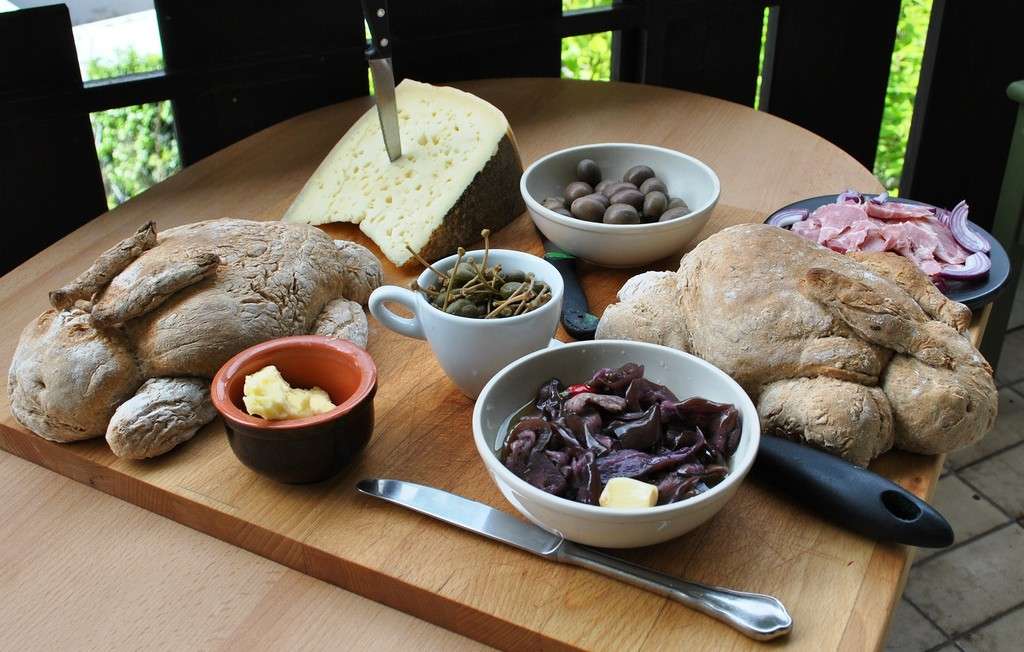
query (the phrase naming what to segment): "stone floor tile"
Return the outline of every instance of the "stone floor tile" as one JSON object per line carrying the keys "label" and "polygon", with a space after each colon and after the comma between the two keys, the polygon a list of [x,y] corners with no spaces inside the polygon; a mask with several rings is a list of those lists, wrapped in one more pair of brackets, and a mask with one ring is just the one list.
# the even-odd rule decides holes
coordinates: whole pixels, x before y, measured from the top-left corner
{"label": "stone floor tile", "polygon": [[932,648],[947,640],[945,635],[933,625],[912,606],[905,600],[900,600],[893,614],[885,647],[885,652],[923,652]]}
{"label": "stone floor tile", "polygon": [[934,557],[911,568],[905,596],[944,631],[954,636],[970,629],[995,616],[1012,608],[1024,600],[1024,528],[1014,524],[991,533],[951,551]]}
{"label": "stone floor tile", "polygon": [[956,470],[1024,440],[1024,396],[1014,389],[1004,388],[999,391],[998,415],[994,429],[975,444],[949,454],[947,458],[948,465]]}
{"label": "stone floor tile", "polygon": [[1011,384],[1024,379],[1024,328],[1006,334],[997,368],[996,379],[1001,384]]}
{"label": "stone floor tile", "polygon": [[961,648],[967,652],[1018,652],[1024,648],[1024,605],[963,638],[958,642]]}
{"label": "stone floor tile", "polygon": [[[940,479],[931,503],[950,523],[955,533],[955,543],[959,543],[988,531],[1009,521],[1007,517],[982,496],[978,494],[955,475],[951,474]],[[917,551],[917,560],[922,561],[939,551],[923,548]]]}
{"label": "stone floor tile", "polygon": [[1024,445],[1019,445],[964,469],[960,476],[1015,519],[1024,518]]}

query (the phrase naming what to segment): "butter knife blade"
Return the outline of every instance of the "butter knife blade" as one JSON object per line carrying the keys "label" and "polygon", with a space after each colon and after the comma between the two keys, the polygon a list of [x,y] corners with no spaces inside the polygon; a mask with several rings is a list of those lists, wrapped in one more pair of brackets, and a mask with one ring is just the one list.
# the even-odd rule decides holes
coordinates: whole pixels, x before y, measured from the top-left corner
{"label": "butter knife blade", "polygon": [[405,481],[388,479],[363,479],[355,486],[361,493],[388,501],[417,512],[548,559],[579,566],[670,598],[718,620],[755,640],[767,640],[786,635],[791,631],[793,622],[785,607],[774,597],[687,582],[574,543],[534,525],[528,524],[484,504],[441,490]]}

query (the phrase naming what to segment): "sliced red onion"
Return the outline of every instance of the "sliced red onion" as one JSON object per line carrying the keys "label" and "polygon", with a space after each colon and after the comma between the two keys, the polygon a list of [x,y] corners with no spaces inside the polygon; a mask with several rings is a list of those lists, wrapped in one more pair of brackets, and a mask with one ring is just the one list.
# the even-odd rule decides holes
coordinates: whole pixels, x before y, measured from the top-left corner
{"label": "sliced red onion", "polygon": [[956,280],[970,280],[979,278],[988,274],[991,267],[991,259],[984,253],[976,252],[967,257],[966,262],[962,265],[955,265],[949,264],[944,266],[939,276],[947,279]]}
{"label": "sliced red onion", "polygon": [[950,211],[945,209],[937,208],[936,211],[936,218],[938,222],[945,226],[949,226]]}
{"label": "sliced red onion", "polygon": [[967,223],[968,211],[968,206],[965,201],[961,201],[953,209],[948,220],[948,226],[953,236],[959,244],[969,251],[987,253],[991,248],[990,243]]}
{"label": "sliced red onion", "polygon": [[886,191],[874,197],[867,198],[869,202],[879,205],[886,203],[889,199],[889,193]]}
{"label": "sliced red onion", "polygon": [[851,189],[849,189],[837,195],[836,202],[838,204],[847,204],[845,203],[859,204],[863,203],[863,198],[862,194]]}
{"label": "sliced red onion", "polygon": [[809,211],[805,209],[789,209],[778,212],[769,219],[768,224],[784,228],[789,227],[798,222],[802,221],[808,217]]}

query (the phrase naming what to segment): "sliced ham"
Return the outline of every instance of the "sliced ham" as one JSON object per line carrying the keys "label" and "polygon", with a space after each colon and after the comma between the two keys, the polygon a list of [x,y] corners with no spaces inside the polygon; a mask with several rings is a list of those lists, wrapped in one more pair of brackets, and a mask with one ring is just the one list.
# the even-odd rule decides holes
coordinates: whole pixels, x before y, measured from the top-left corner
{"label": "sliced ham", "polygon": [[930,208],[899,202],[889,202],[879,205],[868,202],[864,204],[842,203],[825,204],[813,211],[806,220],[795,224],[790,228],[794,233],[841,253],[860,251],[876,252],[887,251],[897,252],[911,260],[927,275],[934,277],[947,265],[962,265],[970,253],[957,242],[947,227],[937,220]]}
{"label": "sliced ham", "polygon": [[874,218],[884,220],[903,220],[933,217],[933,212],[931,208],[919,205],[897,202],[887,202],[883,204],[876,204],[868,201],[864,206],[868,215]]}

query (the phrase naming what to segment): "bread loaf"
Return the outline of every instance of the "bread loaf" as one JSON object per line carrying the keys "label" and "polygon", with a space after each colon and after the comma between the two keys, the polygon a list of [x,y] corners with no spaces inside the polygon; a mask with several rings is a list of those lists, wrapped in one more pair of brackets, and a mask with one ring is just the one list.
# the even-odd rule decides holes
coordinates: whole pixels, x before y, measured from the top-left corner
{"label": "bread loaf", "polygon": [[354,124],[326,157],[286,212],[283,221],[316,224],[335,222],[355,223],[397,267],[414,261],[406,245],[431,262],[479,239],[481,228],[499,229],[524,211],[518,187],[522,166],[512,132],[502,111],[481,99],[463,91],[405,80],[396,89],[403,157],[392,163],[387,156],[375,107],[371,109]]}

